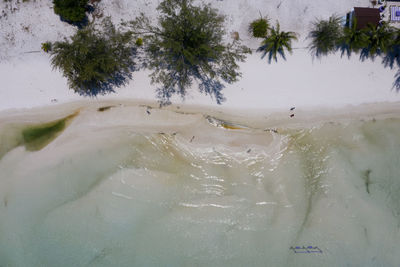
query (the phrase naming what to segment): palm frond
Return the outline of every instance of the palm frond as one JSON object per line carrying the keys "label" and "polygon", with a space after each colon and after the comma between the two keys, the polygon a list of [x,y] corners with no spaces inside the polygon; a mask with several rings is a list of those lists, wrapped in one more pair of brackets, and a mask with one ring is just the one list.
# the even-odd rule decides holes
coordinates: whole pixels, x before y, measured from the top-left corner
{"label": "palm frond", "polygon": [[367,37],[363,31],[358,29],[357,26],[357,21],[354,17],[353,22],[351,27],[345,27],[343,31],[342,37],[340,38],[339,45],[338,44],[340,52],[341,50],[341,55],[342,57],[345,53],[349,59],[351,55],[354,51],[354,53],[358,53],[362,48],[366,46],[367,38]]}
{"label": "palm frond", "polygon": [[370,24],[364,30],[366,37],[366,45],[361,51],[360,59],[363,60],[370,58],[373,60],[376,56],[380,56],[385,53],[386,53],[390,50],[391,44],[394,38],[393,38],[395,33],[394,29],[390,26],[385,23],[378,27],[374,25]]}
{"label": "palm frond", "polygon": [[336,52],[338,48],[338,41],[342,35],[342,28],[340,22],[340,18],[336,16],[332,16],[327,20],[318,20],[313,23],[313,28],[308,37],[311,41],[310,46],[309,44],[309,49],[313,56],[319,57],[328,55],[329,53]]}
{"label": "palm frond", "polygon": [[263,41],[262,40],[261,45],[257,50],[257,52],[261,52],[262,54],[261,58],[265,58],[268,54],[268,63],[270,64],[273,60],[277,63],[278,55],[282,57],[286,61],[286,57],[285,50],[292,54],[292,41],[297,39],[297,34],[293,32],[286,32],[282,31],[281,32],[279,22],[275,27],[271,28],[269,36],[265,37]]}

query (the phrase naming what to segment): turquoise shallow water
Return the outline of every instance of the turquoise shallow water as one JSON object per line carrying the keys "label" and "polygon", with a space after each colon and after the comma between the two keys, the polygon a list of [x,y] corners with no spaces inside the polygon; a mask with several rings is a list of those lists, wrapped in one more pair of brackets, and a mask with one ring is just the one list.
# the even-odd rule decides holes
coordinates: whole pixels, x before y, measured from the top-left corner
{"label": "turquoise shallow water", "polygon": [[195,114],[166,114],[152,110],[149,116],[142,110],[134,110],[127,114],[116,109],[103,112],[83,111],[66,126],[36,150],[28,149],[21,132],[33,123],[17,119],[12,123],[3,123],[0,128],[1,151],[3,156],[0,160],[0,266],[269,266],[399,266],[400,260],[400,118],[390,118],[323,122],[293,127],[246,127]]}

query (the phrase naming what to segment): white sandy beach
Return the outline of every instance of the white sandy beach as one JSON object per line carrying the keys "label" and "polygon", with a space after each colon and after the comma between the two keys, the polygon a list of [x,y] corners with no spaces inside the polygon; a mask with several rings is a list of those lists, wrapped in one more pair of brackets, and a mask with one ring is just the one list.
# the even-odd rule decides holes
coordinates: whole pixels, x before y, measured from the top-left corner
{"label": "white sandy beach", "polygon": [[[253,52],[241,66],[242,78],[238,83],[226,86],[224,93],[227,100],[221,107],[228,108],[276,110],[285,110],[293,106],[304,108],[339,107],[368,103],[400,101],[400,95],[391,88],[396,70],[385,69],[379,60],[360,62],[355,54],[350,60],[337,54],[318,60],[313,60],[306,47],[308,43],[307,36],[311,23],[317,18],[327,18],[332,14],[343,15],[354,6],[369,6],[369,0],[350,1],[344,0],[331,2],[321,1],[266,1],[248,0],[246,1],[211,1],[212,5],[227,15],[226,32],[238,31],[243,43],[255,49],[260,41],[249,37],[247,26],[250,21],[259,17],[259,13],[269,16],[272,23],[278,18],[282,29],[294,31],[299,34],[299,41],[294,44],[295,49],[293,55],[288,55],[287,61],[280,59],[278,63],[267,64],[266,60],[261,60],[260,54]],[[74,27],[60,21],[52,11],[50,3],[42,1],[10,5],[4,2],[0,4],[8,15],[0,18],[0,78],[2,82],[0,89],[0,110],[15,108],[25,108],[81,100],[81,96],[68,89],[66,79],[57,71],[51,69],[49,56],[40,50],[40,43],[48,40],[52,41],[59,40],[73,33]],[[154,16],[158,1],[142,1],[104,0],[99,4],[105,15],[111,15],[114,21],[131,19],[141,11]],[[134,73],[132,81],[125,87],[116,89],[116,94],[98,97],[92,101],[112,99],[155,100],[155,85],[151,86],[146,71]],[[185,104],[218,106],[209,97],[199,94],[194,87],[184,100]],[[174,99],[174,103],[182,103],[182,99]],[[9,8],[18,7],[12,14]]]}

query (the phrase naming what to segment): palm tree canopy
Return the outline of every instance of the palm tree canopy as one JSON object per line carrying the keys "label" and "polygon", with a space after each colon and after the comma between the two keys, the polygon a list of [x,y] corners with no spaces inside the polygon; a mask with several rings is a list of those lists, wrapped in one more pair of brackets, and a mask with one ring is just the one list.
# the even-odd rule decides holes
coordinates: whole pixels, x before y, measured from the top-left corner
{"label": "palm tree canopy", "polygon": [[319,20],[313,23],[313,30],[310,32],[309,37],[311,41],[309,48],[312,54],[317,57],[320,57],[336,51],[338,47],[338,42],[342,35],[342,27],[340,22],[340,18],[336,16],[332,16],[327,20]]}
{"label": "palm tree canopy", "polygon": [[366,36],[364,31],[360,30],[357,29],[357,22],[355,18],[354,19],[351,27],[345,27],[343,31],[342,37],[340,39],[339,44],[339,48],[341,52],[341,56],[342,56],[346,53],[348,57],[350,57],[352,52],[358,53],[361,49],[365,47],[367,43],[367,36]]}
{"label": "palm tree canopy", "polygon": [[278,22],[276,26],[270,29],[270,35],[265,38],[262,42],[260,47],[257,50],[257,52],[261,52],[263,59],[268,53],[268,63],[270,64],[273,58],[277,63],[277,56],[279,55],[286,60],[285,49],[290,53],[292,52],[292,40],[297,40],[297,35],[293,32],[288,32],[280,31],[280,26]]}
{"label": "palm tree canopy", "polygon": [[366,47],[362,49],[361,54],[361,59],[363,60],[369,57],[373,58],[378,55],[378,56],[384,53],[387,53],[393,41],[395,32],[393,28],[387,24],[385,23],[377,27],[371,24],[370,24],[363,30],[366,36]]}

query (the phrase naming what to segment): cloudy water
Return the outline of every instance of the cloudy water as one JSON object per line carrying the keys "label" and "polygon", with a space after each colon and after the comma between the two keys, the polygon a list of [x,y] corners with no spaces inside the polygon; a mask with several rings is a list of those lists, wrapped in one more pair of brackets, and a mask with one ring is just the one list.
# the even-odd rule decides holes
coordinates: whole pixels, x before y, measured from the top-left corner
{"label": "cloudy water", "polygon": [[22,116],[1,120],[0,129],[0,266],[399,266],[400,260],[400,118],[390,118],[342,121],[277,127],[252,127],[200,114],[187,114],[153,109],[112,107],[101,110],[85,109],[46,120],[30,115],[29,120]]}

